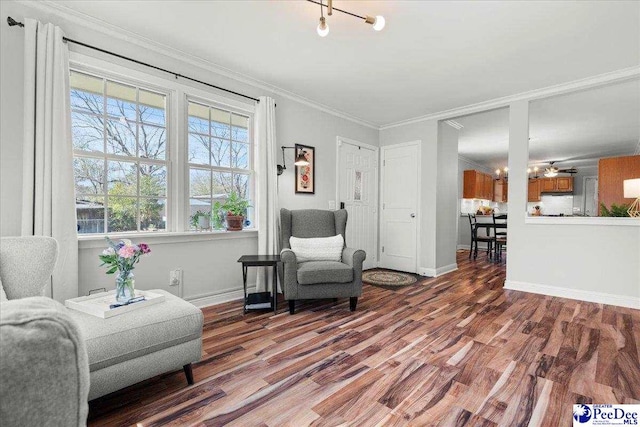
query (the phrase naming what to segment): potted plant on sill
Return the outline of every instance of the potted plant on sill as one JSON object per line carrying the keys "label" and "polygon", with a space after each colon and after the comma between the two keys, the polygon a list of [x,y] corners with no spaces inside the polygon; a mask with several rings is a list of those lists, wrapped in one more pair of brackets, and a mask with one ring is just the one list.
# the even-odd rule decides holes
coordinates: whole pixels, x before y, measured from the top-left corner
{"label": "potted plant on sill", "polygon": [[208,229],[210,226],[210,215],[202,211],[198,210],[191,217],[191,225],[196,229]]}
{"label": "potted plant on sill", "polygon": [[250,207],[249,201],[240,196],[235,192],[231,192],[225,202],[221,206],[221,208],[226,214],[227,231],[242,231],[245,218],[245,214],[248,207]]}

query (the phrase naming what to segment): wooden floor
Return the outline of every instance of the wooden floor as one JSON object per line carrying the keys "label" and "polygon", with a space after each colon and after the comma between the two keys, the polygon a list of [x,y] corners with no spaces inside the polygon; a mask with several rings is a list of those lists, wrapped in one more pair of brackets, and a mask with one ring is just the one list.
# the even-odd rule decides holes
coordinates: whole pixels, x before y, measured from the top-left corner
{"label": "wooden floor", "polygon": [[435,279],[427,279],[394,291],[366,285],[356,312],[349,312],[348,300],[316,302],[299,308],[293,317],[282,305],[277,315],[254,313],[243,316],[240,302],[205,308],[203,360],[193,368],[196,384],[187,388],[183,372],[166,374],[90,403],[90,425],[137,425],[337,426],[411,425],[420,426],[571,426],[573,403],[640,403],[640,311],[610,306],[504,290],[505,264],[495,265],[480,255],[476,261],[468,261],[468,252],[458,253],[458,271]]}

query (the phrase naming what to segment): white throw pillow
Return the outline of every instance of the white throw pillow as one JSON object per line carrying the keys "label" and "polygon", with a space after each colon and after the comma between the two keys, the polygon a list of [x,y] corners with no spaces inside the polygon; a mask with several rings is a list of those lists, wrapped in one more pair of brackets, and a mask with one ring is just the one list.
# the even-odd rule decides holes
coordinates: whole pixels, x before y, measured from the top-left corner
{"label": "white throw pillow", "polygon": [[303,238],[291,237],[290,242],[291,250],[296,254],[297,262],[301,263],[311,261],[341,261],[343,247],[344,247],[344,237],[340,234],[336,236],[321,238]]}
{"label": "white throw pillow", "polygon": [[4,290],[1,279],[0,280],[0,302],[8,301],[8,299]]}

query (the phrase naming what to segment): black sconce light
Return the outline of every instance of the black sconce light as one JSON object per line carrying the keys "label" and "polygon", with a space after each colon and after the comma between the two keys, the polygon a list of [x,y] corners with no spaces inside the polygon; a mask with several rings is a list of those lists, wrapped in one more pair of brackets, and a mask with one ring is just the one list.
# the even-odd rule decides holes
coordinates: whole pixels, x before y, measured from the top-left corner
{"label": "black sconce light", "polygon": [[[294,165],[299,166],[306,166],[310,163],[306,160],[305,155],[305,150],[301,149],[297,155],[295,159]],[[283,164],[281,165],[277,165],[277,174],[278,176],[282,174],[286,168],[285,162],[285,158],[284,154],[286,149],[295,149],[295,146],[282,146],[281,149],[282,150]]]}

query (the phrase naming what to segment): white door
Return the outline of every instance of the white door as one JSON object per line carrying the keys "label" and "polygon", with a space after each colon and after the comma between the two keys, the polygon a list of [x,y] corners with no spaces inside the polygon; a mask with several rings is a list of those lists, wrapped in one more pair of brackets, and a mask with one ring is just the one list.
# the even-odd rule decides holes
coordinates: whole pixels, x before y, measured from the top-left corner
{"label": "white door", "polygon": [[598,216],[598,177],[584,177],[584,215],[592,217],[593,216]]}
{"label": "white door", "polygon": [[363,266],[364,269],[377,267],[377,185],[378,181],[377,168],[377,149],[354,141],[348,142],[342,138],[338,138],[338,207],[342,207],[348,211],[348,218],[346,236],[346,243],[347,247],[362,249],[366,252],[366,259]]}
{"label": "white door", "polygon": [[419,142],[415,142],[393,146],[382,147],[382,169],[381,178],[382,192],[381,196],[382,206],[380,267],[413,273],[417,273],[417,238],[419,183]]}

